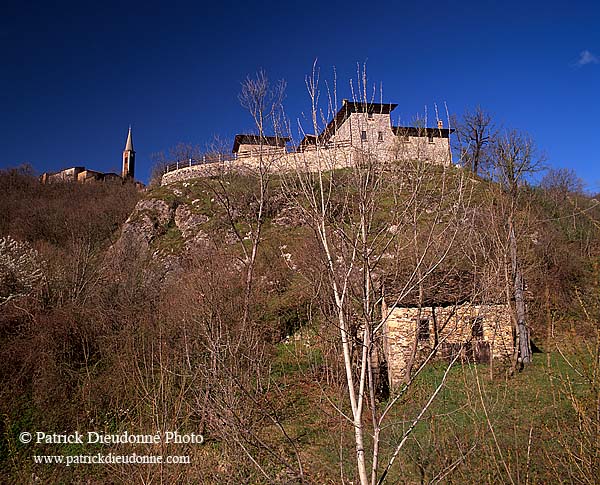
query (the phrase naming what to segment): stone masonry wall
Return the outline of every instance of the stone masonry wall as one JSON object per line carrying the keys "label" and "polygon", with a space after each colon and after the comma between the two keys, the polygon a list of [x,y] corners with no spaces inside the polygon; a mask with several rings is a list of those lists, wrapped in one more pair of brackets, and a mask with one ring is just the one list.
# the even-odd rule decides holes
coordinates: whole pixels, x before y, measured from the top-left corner
{"label": "stone masonry wall", "polygon": [[396,136],[392,129],[390,115],[374,113],[370,116],[366,113],[352,113],[328,140],[325,147],[307,147],[305,151],[286,153],[284,148],[274,147],[263,147],[263,157],[258,156],[256,145],[240,145],[238,158],[234,161],[226,162],[216,162],[181,168],[163,175],[162,185],[192,178],[212,176],[229,171],[255,171],[262,163],[268,165],[273,172],[281,172],[331,170],[351,166],[366,155],[375,156],[386,161],[403,160],[420,160],[438,164],[451,164],[449,138],[435,137],[429,140],[427,136],[405,138]]}
{"label": "stone masonry wall", "polygon": [[449,138],[435,137],[430,142],[427,136],[421,137],[417,137],[409,136],[407,140],[401,137],[395,137],[394,143],[390,150],[390,152],[395,159],[402,160],[422,160],[437,163],[450,163],[451,159],[451,155],[449,143]]}
{"label": "stone masonry wall", "polygon": [[233,161],[217,162],[185,167],[164,174],[160,185],[165,185],[193,178],[216,176],[223,173],[235,172],[242,173],[257,173],[261,163],[275,173],[287,173],[297,171],[304,172],[317,171],[319,168],[324,171],[338,169],[352,165],[354,157],[358,156],[358,151],[350,147],[345,148],[310,150],[301,153],[267,154],[261,158],[254,156],[239,158]]}
{"label": "stone masonry wall", "polygon": [[[491,355],[495,360],[511,357],[513,350],[513,330],[510,312],[507,305],[484,305],[464,304],[456,307],[432,307],[414,308],[399,308],[387,309],[384,305],[384,315],[388,315],[384,328],[384,351],[387,363],[390,387],[396,387],[403,382],[406,366],[410,359],[415,338],[419,338],[417,325],[419,321],[428,319],[429,334],[427,338],[422,334],[418,340],[416,363],[418,367],[434,348],[434,318],[437,323],[439,344],[437,357],[444,357],[444,348],[457,347],[461,344],[474,345],[478,342],[486,342],[489,346]],[[482,336],[473,336],[474,318],[480,318]]]}
{"label": "stone masonry wall", "polygon": [[[346,146],[330,148],[309,148],[302,152],[266,154],[262,159],[262,163],[269,166],[271,172],[280,173],[297,171],[305,172],[316,171],[320,169],[324,171],[348,167],[358,162],[366,154],[370,153],[385,160],[405,160],[414,159],[427,160],[433,163],[445,164],[449,163],[448,139],[434,138],[435,143],[428,143],[426,138],[416,138],[410,143],[406,143],[400,146],[398,141],[390,128],[388,136],[392,138],[391,142],[372,147],[370,143],[362,149]],[[237,159],[233,161],[217,162],[188,166],[163,174],[161,184],[165,185],[193,178],[214,176],[232,171],[249,173],[256,172],[261,162],[261,158],[256,156],[250,156]]]}
{"label": "stone masonry wall", "polygon": [[[450,163],[450,150],[449,139],[437,136],[430,139],[426,136],[419,136],[399,137],[392,131],[390,114],[374,114],[369,118],[368,113],[352,113],[331,138],[330,143],[347,144],[370,153],[384,153],[389,157],[395,160],[424,160],[436,163]],[[364,131],[366,139],[361,135]]]}

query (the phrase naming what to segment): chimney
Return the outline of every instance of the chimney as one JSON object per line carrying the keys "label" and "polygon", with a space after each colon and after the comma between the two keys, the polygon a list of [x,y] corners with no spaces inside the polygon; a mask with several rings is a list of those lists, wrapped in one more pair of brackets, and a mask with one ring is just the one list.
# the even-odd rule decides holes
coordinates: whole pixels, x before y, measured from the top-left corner
{"label": "chimney", "polygon": [[437,125],[438,129],[443,129],[443,122],[442,120],[438,120]]}

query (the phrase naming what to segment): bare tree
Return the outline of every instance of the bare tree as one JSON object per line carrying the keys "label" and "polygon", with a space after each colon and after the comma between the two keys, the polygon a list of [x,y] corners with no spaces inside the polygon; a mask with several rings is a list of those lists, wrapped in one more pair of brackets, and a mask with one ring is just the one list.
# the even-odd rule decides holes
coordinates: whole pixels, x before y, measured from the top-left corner
{"label": "bare tree", "polygon": [[151,171],[150,182],[150,186],[160,185],[164,174],[168,165],[179,162],[183,163],[190,163],[194,160],[202,159],[203,153],[200,146],[185,142],[180,142],[168,149],[168,155],[165,155],[164,151],[157,152],[152,154],[151,158],[153,162]]}
{"label": "bare tree", "polygon": [[489,160],[489,149],[493,144],[497,134],[490,114],[483,110],[481,106],[477,106],[474,111],[466,111],[459,122],[457,123],[456,134],[459,146],[460,156],[462,163],[470,168],[475,175],[486,165]]}
{"label": "bare tree", "polygon": [[242,88],[239,98],[242,107],[248,110],[254,121],[259,146],[257,154],[257,174],[258,189],[254,196],[254,221],[249,233],[251,244],[249,250],[244,241],[244,236],[239,231],[234,222],[233,213],[233,208],[222,178],[219,179],[221,190],[217,195],[229,214],[233,230],[240,243],[244,256],[243,262],[246,268],[245,291],[245,301],[243,310],[242,327],[247,323],[254,273],[269,196],[269,187],[273,166],[278,156],[265,149],[266,132],[271,128],[276,134],[280,133],[280,117],[285,91],[285,81],[280,81],[272,86],[264,71],[259,71],[255,77],[248,77],[242,84]]}
{"label": "bare tree", "polygon": [[[240,249],[239,264],[221,262],[223,272],[230,270],[231,279],[239,267],[243,268],[236,314],[229,317],[229,326],[222,321],[221,295],[217,298],[203,297],[208,311],[195,321],[204,341],[205,351],[210,357],[205,369],[200,372],[205,380],[210,382],[195,404],[209,426],[211,420],[218,420],[212,426],[227,443],[236,447],[268,481],[274,480],[269,471],[261,463],[260,453],[267,452],[278,463],[303,481],[302,464],[295,445],[278,417],[277,405],[266,396],[266,389],[276,389],[269,376],[269,359],[266,353],[267,343],[258,321],[262,318],[253,311],[262,288],[257,274],[264,228],[272,201],[273,170],[284,153],[272,150],[266,142],[268,134],[280,135],[280,117],[285,87],[283,81],[272,85],[264,72],[260,71],[253,77],[248,77],[243,83],[239,98],[242,106],[248,110],[253,120],[257,149],[237,167],[243,172],[227,169],[224,163],[215,179],[201,181],[204,187],[213,194],[216,201],[224,211],[224,217]],[[289,445],[296,459],[293,465],[286,455],[273,448],[260,432],[255,423],[264,420],[273,424]],[[219,288],[219,292],[230,292],[230,298],[237,298],[238,291],[233,280]],[[212,278],[196,283],[199,288],[210,286]],[[212,153],[222,150],[217,140],[213,146]],[[202,294],[211,294],[215,291],[203,289]],[[211,265],[219,266],[216,261],[211,261]]]}
{"label": "bare tree", "polygon": [[37,252],[30,247],[26,242],[15,241],[12,237],[8,236],[0,238],[0,306],[4,305],[11,301],[31,294],[43,278],[43,264],[39,259]]}
{"label": "bare tree", "polygon": [[[320,263],[326,275],[327,292],[332,303],[324,312],[339,334],[344,379],[350,414],[343,414],[353,427],[358,479],[361,484],[377,484],[384,480],[413,429],[422,418],[444,384],[445,379],[431,394],[431,399],[417,412],[411,425],[395,448],[391,458],[382,467],[380,450],[381,434],[391,410],[422,367],[410,374],[407,385],[395,391],[388,404],[381,409],[377,399],[377,386],[380,381],[378,359],[382,357],[381,346],[383,330],[387,316],[380,313],[382,301],[382,274],[393,269],[384,267],[388,260],[408,262],[409,266],[398,273],[400,291],[399,300],[427,282],[432,273],[445,259],[456,238],[459,216],[464,207],[464,181],[459,174],[419,162],[399,163],[367,140],[350,152],[320,143],[318,139],[313,150],[298,154],[295,173],[286,179],[286,187],[289,195],[296,198],[298,208],[314,231],[320,251]],[[337,104],[335,85],[327,94],[327,110],[320,109],[319,71],[315,66],[306,81],[311,103],[311,131],[316,134],[321,133],[328,120],[334,117]],[[368,87],[365,68],[359,70],[357,84],[352,86],[353,102],[370,106],[378,92]],[[436,195],[426,193],[433,183],[436,187]],[[372,449],[369,457],[368,435],[372,436]],[[368,123],[368,109],[364,109],[364,124]],[[347,169],[339,171],[334,170],[341,165]],[[454,199],[450,204],[448,197],[451,193]],[[407,233],[412,236],[407,240],[403,237]],[[382,220],[382,212],[389,216]]]}
{"label": "bare tree", "polygon": [[509,205],[506,216],[507,237],[510,263],[510,271],[512,282],[512,298],[514,298],[517,334],[518,338],[517,361],[524,365],[531,362],[532,356],[529,327],[526,320],[525,295],[525,286],[516,230],[516,218],[519,205],[522,186],[527,183],[527,177],[541,168],[542,160],[537,154],[534,142],[528,135],[513,130],[502,133],[498,138],[494,146],[493,167],[494,178],[507,196],[509,201]]}
{"label": "bare tree", "polygon": [[576,173],[573,169],[567,168],[549,168],[546,172],[539,185],[545,190],[563,198],[570,193],[575,193],[580,194],[583,192],[584,182]]}

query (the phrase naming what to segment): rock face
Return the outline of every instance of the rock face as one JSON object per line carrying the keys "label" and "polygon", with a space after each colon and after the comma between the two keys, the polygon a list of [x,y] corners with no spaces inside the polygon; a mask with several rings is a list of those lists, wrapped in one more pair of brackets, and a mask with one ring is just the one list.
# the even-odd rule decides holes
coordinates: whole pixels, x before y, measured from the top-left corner
{"label": "rock face", "polygon": [[146,258],[150,252],[151,244],[156,238],[165,233],[174,215],[174,209],[165,201],[158,199],[145,199],[138,202],[134,210],[123,226],[121,232],[121,236],[113,246],[109,250],[110,255],[120,261],[128,261],[140,258]]}
{"label": "rock face", "polygon": [[136,260],[145,260],[159,263],[164,267],[166,273],[175,270],[180,266],[181,254],[180,249],[190,250],[194,249],[201,250],[207,247],[210,241],[209,235],[201,227],[211,219],[206,215],[196,213],[189,204],[179,201],[169,201],[170,197],[166,197],[167,200],[156,198],[149,198],[139,201],[132,213],[122,227],[120,237],[111,247],[108,252],[108,256],[111,261],[121,266]]}
{"label": "rock face", "polygon": [[187,204],[182,204],[177,206],[174,216],[174,221],[175,225],[180,231],[185,241],[184,244],[187,249],[199,248],[209,243],[209,236],[206,232],[202,230],[201,226],[209,221],[209,217],[203,214],[194,214]]}
{"label": "rock face", "polygon": [[[127,272],[134,262],[144,262],[153,265],[154,270],[162,276],[181,268],[191,260],[221,250],[237,253],[239,246],[248,236],[256,210],[252,183],[246,179],[232,177],[221,182],[207,180],[183,182],[166,187],[155,187],[149,190],[144,199],[139,201],[122,228],[119,239],[112,245],[107,254],[106,262],[120,272]],[[304,215],[300,209],[293,207],[282,194],[272,194],[265,209],[265,216],[273,226],[282,229],[305,225]]]}

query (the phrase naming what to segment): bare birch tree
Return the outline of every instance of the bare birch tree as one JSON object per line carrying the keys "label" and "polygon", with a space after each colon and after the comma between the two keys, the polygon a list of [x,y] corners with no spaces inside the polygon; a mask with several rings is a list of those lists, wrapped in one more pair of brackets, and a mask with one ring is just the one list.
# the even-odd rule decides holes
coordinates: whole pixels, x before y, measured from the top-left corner
{"label": "bare birch tree", "polygon": [[245,301],[242,321],[244,326],[248,318],[249,304],[251,295],[254,270],[264,222],[266,207],[268,202],[270,178],[274,161],[272,155],[265,153],[264,144],[268,123],[270,123],[275,133],[280,132],[279,122],[285,91],[285,82],[281,81],[275,85],[271,85],[264,71],[259,71],[254,78],[248,77],[242,84],[242,88],[239,98],[241,104],[253,118],[259,142],[258,159],[258,193],[256,197],[256,206],[254,225],[250,232],[251,247],[249,252],[241,239],[241,246],[244,253],[244,261],[246,268],[246,274]]}
{"label": "bare birch tree", "polygon": [[[328,119],[333,119],[338,102],[335,85],[327,92],[327,110],[320,109],[319,71],[313,66],[313,72],[306,80],[311,106],[311,133],[301,132],[301,136],[311,136],[318,141],[312,150],[298,154],[294,176],[286,178],[286,189],[297,199],[297,205],[316,235],[334,309],[331,322],[338,330],[350,415],[340,411],[352,425],[356,452],[357,475],[361,484],[374,484],[383,482],[411,432],[426,412],[444,383],[446,377],[432,393],[431,398],[416,414],[412,425],[397,445],[390,460],[382,467],[380,453],[381,434],[386,419],[422,366],[411,374],[405,387],[395,392],[386,406],[380,408],[377,398],[377,388],[382,335],[387,315],[381,315],[382,293],[382,273],[391,269],[383,267],[387,259],[409,261],[409,267],[398,270],[400,291],[397,302],[409,293],[426,284],[430,276],[445,259],[459,231],[459,221],[466,202],[464,180],[450,169],[426,167],[421,163],[401,163],[376,148],[374,141],[362,140],[361,149],[335,149],[336,144],[343,145],[343,141],[330,143],[318,138]],[[357,83],[351,86],[353,102],[372,107],[378,93],[368,87],[365,68],[359,70]],[[435,197],[426,197],[427,188],[434,180],[436,187]],[[407,233],[415,235],[417,242],[403,237]],[[367,447],[367,435],[372,437],[372,448]],[[333,169],[347,167],[339,172]]]}
{"label": "bare birch tree", "polygon": [[[253,184],[256,180],[256,190],[249,188],[253,200],[250,201],[252,216],[244,220],[250,223],[249,234],[243,234],[237,224],[237,218],[241,212],[247,211],[248,207],[236,207],[230,194],[226,178],[228,171],[223,169],[217,178],[218,189],[209,184],[219,202],[225,210],[229,219],[231,229],[239,243],[243,255],[242,260],[245,270],[245,295],[242,316],[242,328],[246,325],[249,318],[249,313],[255,267],[270,194],[270,182],[274,166],[281,155],[268,150],[265,142],[267,132],[272,130],[277,137],[281,132],[280,119],[283,101],[285,94],[285,81],[280,81],[274,85],[270,83],[265,71],[259,71],[255,77],[247,77],[243,83],[239,98],[242,107],[248,111],[254,122],[255,137],[258,147],[253,156],[257,161],[254,173],[250,173]],[[250,248],[246,243],[246,239],[250,239]]]}

